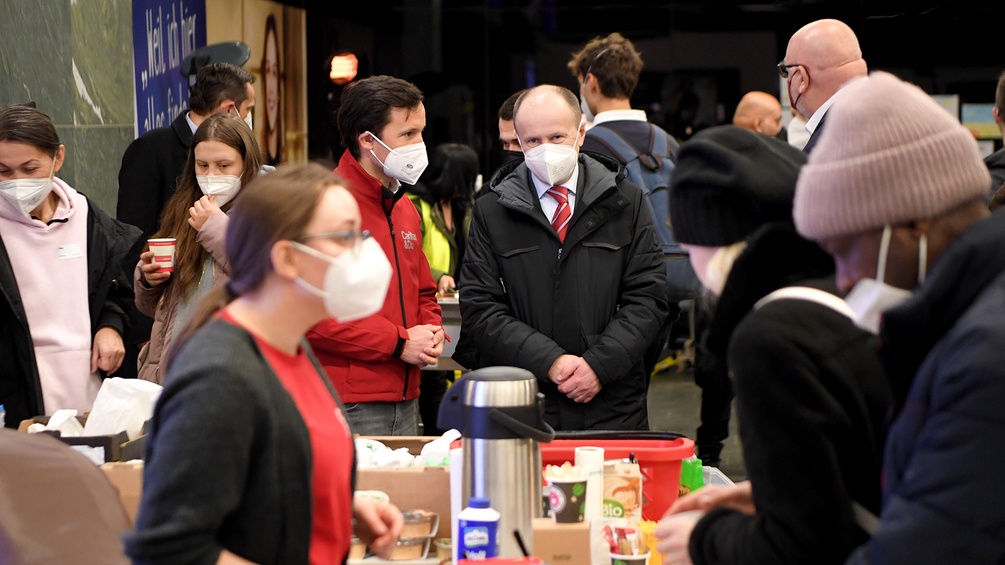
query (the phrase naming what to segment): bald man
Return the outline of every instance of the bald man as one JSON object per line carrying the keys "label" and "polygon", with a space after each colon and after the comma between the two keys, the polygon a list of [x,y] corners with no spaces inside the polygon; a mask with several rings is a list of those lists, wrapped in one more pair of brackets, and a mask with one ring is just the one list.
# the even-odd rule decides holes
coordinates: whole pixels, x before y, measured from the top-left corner
{"label": "bald man", "polygon": [[658,335],[668,313],[665,266],[645,197],[638,187],[620,176],[617,161],[580,154],[586,128],[578,98],[569,89],[545,84],[526,91],[516,103],[513,125],[526,159],[475,203],[459,282],[462,331],[453,358],[469,369],[496,365],[518,367],[532,371],[545,398],[545,420],[558,430],[648,430],[647,403],[648,375],[640,360]]}
{"label": "bald man", "polygon": [[782,128],[782,107],[779,101],[771,94],[759,91],[751,91],[744,95],[738,104],[733,117],[733,124],[740,127],[770,136],[776,136]]}
{"label": "bald man", "polygon": [[811,152],[821,132],[827,111],[837,98],[841,90],[851,82],[868,75],[868,68],[861,51],[857,37],[851,28],[839,20],[823,19],[808,24],[796,31],[789,40],[784,60],[777,65],[780,75],[787,80],[787,90],[791,104],[804,116],[808,116],[806,128],[811,137],[803,149],[807,153]]}

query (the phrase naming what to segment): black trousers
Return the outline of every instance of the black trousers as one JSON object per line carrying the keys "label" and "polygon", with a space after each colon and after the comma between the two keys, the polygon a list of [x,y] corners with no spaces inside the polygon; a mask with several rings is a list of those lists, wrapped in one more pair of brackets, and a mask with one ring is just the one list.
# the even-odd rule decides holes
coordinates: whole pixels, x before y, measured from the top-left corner
{"label": "black trousers", "polygon": [[[702,346],[704,340],[700,339],[695,351],[694,374],[695,382],[701,389],[700,424],[696,431],[696,456],[706,465],[719,466],[724,441],[728,438],[732,402],[734,393],[725,359],[719,359],[705,351]],[[706,329],[709,314],[704,306],[698,305],[696,317],[696,334],[701,336]]]}
{"label": "black trousers", "polygon": [[422,370],[420,374],[419,412],[423,427],[423,436],[440,436],[445,430],[440,430],[437,425],[437,417],[440,405],[448,387],[448,381],[452,383],[454,376],[454,371],[440,371]]}

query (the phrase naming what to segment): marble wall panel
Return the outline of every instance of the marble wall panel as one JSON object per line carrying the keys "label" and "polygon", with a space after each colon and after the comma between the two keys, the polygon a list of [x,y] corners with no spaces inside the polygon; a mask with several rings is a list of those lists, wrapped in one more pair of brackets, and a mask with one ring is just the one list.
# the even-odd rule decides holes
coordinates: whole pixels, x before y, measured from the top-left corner
{"label": "marble wall panel", "polygon": [[74,154],[74,186],[98,204],[113,217],[115,216],[118,188],[117,178],[122,156],[127,146],[133,139],[133,124],[123,126],[87,127],[78,127],[73,130],[72,146],[67,142],[67,155]]}
{"label": "marble wall panel", "polygon": [[5,0],[0,3],[0,104],[34,100],[40,109],[50,115],[67,150],[66,160],[58,175],[114,216],[117,197],[117,177],[122,154],[133,137],[134,125],[131,0],[47,0],[43,1]]}
{"label": "marble wall panel", "polygon": [[73,99],[66,94],[72,92],[70,0],[48,0],[44,2],[13,0],[4,0],[0,5],[0,92],[0,104],[6,104],[34,100],[39,108],[52,117],[56,124],[73,125]]}
{"label": "marble wall panel", "polygon": [[71,35],[70,39],[72,54],[71,68],[75,95],[75,125],[105,125],[119,126],[132,125],[134,116],[133,100],[134,96],[133,79],[132,17],[131,0],[77,0],[71,3]]}

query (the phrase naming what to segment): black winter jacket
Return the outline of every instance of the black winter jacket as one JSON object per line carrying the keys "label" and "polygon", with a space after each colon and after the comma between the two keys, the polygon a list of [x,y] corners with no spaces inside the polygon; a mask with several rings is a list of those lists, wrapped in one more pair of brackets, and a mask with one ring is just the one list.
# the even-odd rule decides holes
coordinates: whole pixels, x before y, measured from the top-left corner
{"label": "black winter jacket", "polygon": [[[467,251],[459,282],[463,331],[454,358],[469,368],[503,365],[521,367],[534,373],[546,398],[546,420],[557,429],[647,429],[647,381],[642,359],[668,314],[664,260],[655,235],[650,214],[640,189],[624,179],[624,170],[612,159],[580,155],[577,199],[564,244],[560,241],[542,211],[527,168],[523,163],[475,203]],[[583,357],[596,373],[603,387],[590,403],[577,404],[560,392],[546,375],[556,359],[566,353]]]}
{"label": "black winter jacket", "polygon": [[[129,324],[128,310],[133,301],[132,282],[125,265],[127,254],[134,253],[138,255],[138,246],[142,244],[140,229],[114,220],[88,199],[87,229],[88,299],[92,336],[103,327],[111,327],[123,335]],[[6,426],[16,428],[21,420],[45,413],[43,400],[31,336],[18,285],[4,243],[0,240],[0,316],[0,401],[6,409]]]}
{"label": "black winter jacket", "polygon": [[883,432],[889,407],[888,387],[870,335],[856,327],[848,317],[828,307],[808,300],[780,299],[752,311],[756,302],[776,289],[795,285],[815,287],[836,294],[832,276],[833,262],[818,246],[799,237],[790,225],[776,224],[764,227],[748,239],[748,245],[733,266],[712,319],[708,336],[712,351],[728,351],[725,359],[734,381],[742,449],[757,511],[755,517],[725,508],[712,510],[698,523],[691,536],[690,551],[694,564],[839,564],[866,536],[853,519],[852,500],[875,513],[879,507]]}
{"label": "black winter jacket", "polygon": [[150,130],[130,143],[123,155],[118,177],[119,187],[116,217],[122,221],[140,228],[147,238],[157,231],[162,210],[175,191],[177,183],[183,172],[188,156],[193,134],[187,120],[188,110],[183,110],[170,125]]}

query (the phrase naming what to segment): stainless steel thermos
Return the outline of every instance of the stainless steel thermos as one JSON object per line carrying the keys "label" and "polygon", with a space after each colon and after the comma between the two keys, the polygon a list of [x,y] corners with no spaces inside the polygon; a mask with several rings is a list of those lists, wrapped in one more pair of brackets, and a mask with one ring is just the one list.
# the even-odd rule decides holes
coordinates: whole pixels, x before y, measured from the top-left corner
{"label": "stainless steel thermos", "polygon": [[515,532],[519,532],[526,549],[533,552],[532,518],[541,516],[541,500],[542,466],[540,442],[550,442],[554,437],[554,431],[544,420],[543,395],[539,393],[535,376],[527,370],[511,367],[487,367],[466,374],[449,388],[443,399],[438,417],[438,427],[445,429],[455,428],[462,433],[463,465],[462,501],[475,497],[488,498],[499,513],[498,538],[500,557],[523,557]]}

